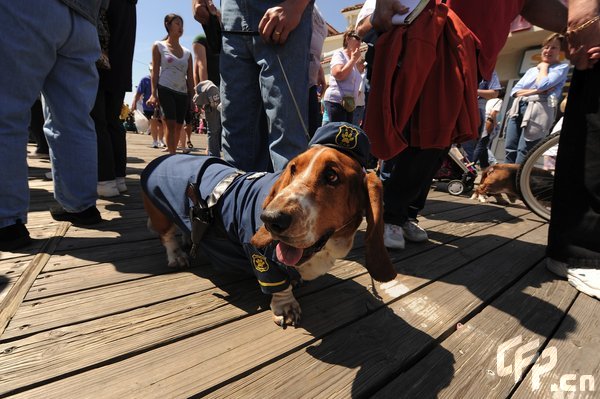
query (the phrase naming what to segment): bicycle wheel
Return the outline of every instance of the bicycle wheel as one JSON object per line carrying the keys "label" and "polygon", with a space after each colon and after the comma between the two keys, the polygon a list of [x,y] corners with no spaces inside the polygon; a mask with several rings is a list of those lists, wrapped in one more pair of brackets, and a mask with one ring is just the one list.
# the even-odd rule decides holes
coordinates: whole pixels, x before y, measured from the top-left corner
{"label": "bicycle wheel", "polygon": [[546,220],[550,219],[552,197],[553,191],[556,155],[558,147],[560,131],[548,136],[535,146],[528,154],[518,171],[516,177],[517,187],[524,203],[535,213]]}

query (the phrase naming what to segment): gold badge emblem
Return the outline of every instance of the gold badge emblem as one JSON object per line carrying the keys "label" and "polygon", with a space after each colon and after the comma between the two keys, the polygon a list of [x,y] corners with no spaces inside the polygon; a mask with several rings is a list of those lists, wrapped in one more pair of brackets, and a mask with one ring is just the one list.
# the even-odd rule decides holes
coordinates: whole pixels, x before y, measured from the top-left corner
{"label": "gold badge emblem", "polygon": [[265,272],[269,270],[269,265],[267,261],[265,256],[261,255],[253,254],[252,257],[252,261],[256,270],[260,272]]}
{"label": "gold badge emblem", "polygon": [[357,146],[359,131],[355,128],[347,125],[343,125],[339,127],[338,133],[336,136],[335,143],[340,146],[346,148],[353,149]]}

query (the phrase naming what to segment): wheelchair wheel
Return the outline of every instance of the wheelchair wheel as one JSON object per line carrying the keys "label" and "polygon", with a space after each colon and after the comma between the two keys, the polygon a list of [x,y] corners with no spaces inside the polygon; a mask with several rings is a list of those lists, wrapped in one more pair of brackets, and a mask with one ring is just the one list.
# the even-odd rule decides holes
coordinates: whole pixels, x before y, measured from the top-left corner
{"label": "wheelchair wheel", "polygon": [[465,187],[462,181],[460,180],[452,180],[448,182],[447,189],[448,193],[452,195],[457,196],[461,194],[465,191]]}
{"label": "wheelchair wheel", "polygon": [[547,220],[550,219],[556,156],[560,135],[560,131],[550,135],[544,139],[530,151],[519,169],[516,176],[517,187],[520,192],[523,202],[537,215]]}

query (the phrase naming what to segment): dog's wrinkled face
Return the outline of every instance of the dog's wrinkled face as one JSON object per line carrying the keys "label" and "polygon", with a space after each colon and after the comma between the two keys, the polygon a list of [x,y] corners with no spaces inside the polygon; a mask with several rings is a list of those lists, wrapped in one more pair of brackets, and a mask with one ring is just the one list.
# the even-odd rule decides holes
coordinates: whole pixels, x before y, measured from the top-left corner
{"label": "dog's wrinkled face", "polygon": [[270,236],[265,239],[279,241],[276,251],[278,259],[283,263],[289,265],[300,265],[321,249],[333,235],[346,235],[351,240],[362,219],[366,200],[364,185],[365,174],[359,163],[350,157],[334,149],[323,146],[315,146],[291,160],[263,204],[264,209],[261,218]]}

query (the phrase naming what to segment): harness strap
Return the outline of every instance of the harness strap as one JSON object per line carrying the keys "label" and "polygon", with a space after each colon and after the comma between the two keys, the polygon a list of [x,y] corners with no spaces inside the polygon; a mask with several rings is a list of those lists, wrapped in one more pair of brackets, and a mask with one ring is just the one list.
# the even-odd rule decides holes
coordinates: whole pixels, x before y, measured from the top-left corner
{"label": "harness strap", "polygon": [[[199,244],[207,230],[213,225],[214,221],[213,207],[218,201],[235,179],[237,177],[244,173],[236,169],[236,171],[228,175],[224,178],[216,185],[206,201],[199,194],[199,188],[197,183],[189,183],[186,189],[186,195],[193,204],[189,211],[189,215],[192,229],[191,234],[192,247],[190,251],[190,256],[195,259]],[[199,180],[203,175],[207,167],[215,163],[228,164],[217,158],[208,158],[199,171],[198,176]]]}

